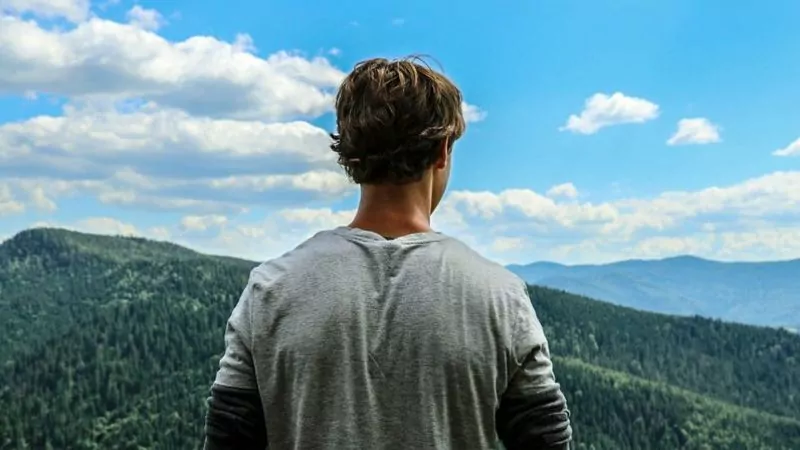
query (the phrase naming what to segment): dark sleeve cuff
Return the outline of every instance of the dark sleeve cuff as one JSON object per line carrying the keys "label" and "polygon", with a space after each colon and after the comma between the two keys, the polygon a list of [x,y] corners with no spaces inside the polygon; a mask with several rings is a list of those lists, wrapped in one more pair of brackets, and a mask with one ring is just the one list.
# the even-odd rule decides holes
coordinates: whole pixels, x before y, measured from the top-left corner
{"label": "dark sleeve cuff", "polygon": [[540,392],[502,401],[497,416],[498,432],[507,450],[527,450],[531,449],[554,450],[569,450],[569,445],[572,439],[572,433],[569,410],[567,409],[566,400],[557,383]]}
{"label": "dark sleeve cuff", "polygon": [[253,450],[263,450],[267,448],[266,426],[260,396],[257,390],[249,390],[230,387],[215,384],[211,390],[211,395],[208,400],[208,410],[206,418],[204,450],[226,450],[230,449]]}

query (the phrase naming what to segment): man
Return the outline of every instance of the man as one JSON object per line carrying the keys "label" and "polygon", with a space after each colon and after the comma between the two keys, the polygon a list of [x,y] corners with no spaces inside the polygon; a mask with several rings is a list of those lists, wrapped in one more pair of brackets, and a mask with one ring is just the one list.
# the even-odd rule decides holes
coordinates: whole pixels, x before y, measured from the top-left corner
{"label": "man", "polygon": [[414,58],[397,60],[375,59],[360,62],[341,84],[336,100],[338,135],[331,146],[348,176],[361,187],[361,201],[351,225],[320,232],[290,252],[253,270],[248,284],[230,317],[225,334],[226,350],[212,388],[206,425],[206,449],[344,449],[463,450],[496,448],[501,440],[507,449],[567,449],[572,435],[566,402],[554,377],[545,336],[521,280],[499,265],[486,260],[460,242],[432,230],[429,221],[445,191],[452,163],[453,143],[465,132],[461,93],[451,81]]}

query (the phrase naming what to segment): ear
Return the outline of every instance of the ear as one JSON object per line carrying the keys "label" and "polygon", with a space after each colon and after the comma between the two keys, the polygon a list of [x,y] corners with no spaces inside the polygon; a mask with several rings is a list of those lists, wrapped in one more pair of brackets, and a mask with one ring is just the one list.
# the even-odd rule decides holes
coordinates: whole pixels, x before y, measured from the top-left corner
{"label": "ear", "polygon": [[450,152],[449,137],[446,137],[441,143],[439,150],[439,155],[435,163],[435,168],[441,170],[446,168],[448,161]]}

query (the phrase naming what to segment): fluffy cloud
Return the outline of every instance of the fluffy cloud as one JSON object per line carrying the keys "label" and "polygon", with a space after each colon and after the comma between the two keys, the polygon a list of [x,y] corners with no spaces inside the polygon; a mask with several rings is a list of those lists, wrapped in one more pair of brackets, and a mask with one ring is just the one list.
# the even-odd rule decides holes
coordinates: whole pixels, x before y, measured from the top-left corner
{"label": "fluffy cloud", "polygon": [[640,98],[627,96],[620,92],[609,95],[598,92],[586,100],[583,111],[578,115],[570,115],[565,125],[561,127],[559,131],[569,131],[581,134],[593,134],[602,128],[615,125],[635,123],[642,123],[657,118],[659,114],[659,106],[653,102]]}
{"label": "fluffy cloud", "polygon": [[290,167],[333,167],[334,155],[328,148],[329,139],[325,131],[306,122],[265,123],[258,121],[247,121],[193,117],[182,111],[148,108],[122,114],[112,109],[97,110],[66,107],[63,116],[40,116],[20,122],[13,122],[0,125],[0,163],[7,169],[39,174],[48,173],[56,165],[60,174],[68,173],[90,175],[107,174],[123,167],[131,167],[145,174],[172,176],[189,173],[194,174],[257,173],[266,167],[279,172]]}
{"label": "fluffy cloud", "polygon": [[721,142],[719,126],[712,124],[707,118],[687,118],[681,119],[678,123],[678,128],[674,134],[667,140],[667,145],[707,144]]}
{"label": "fluffy cloud", "polygon": [[552,198],[559,197],[572,198],[576,198],[578,195],[578,191],[573,183],[564,183],[552,187],[547,191],[546,195]]}
{"label": "fluffy cloud", "polygon": [[689,254],[713,259],[738,261],[745,260],[778,260],[798,258],[800,254],[800,229],[793,227],[782,227],[767,226],[745,230],[736,230],[721,232],[700,232],[649,237],[639,240],[624,240],[601,237],[588,238],[578,242],[554,247],[547,253],[551,258],[576,263],[587,263],[608,262],[634,258],[659,258]]}
{"label": "fluffy cloud", "polygon": [[496,252],[501,253],[506,252],[510,250],[518,250],[522,249],[525,245],[525,239],[520,237],[511,237],[499,236],[494,239],[491,245],[492,249]]}
{"label": "fluffy cloud", "polygon": [[36,92],[67,96],[78,99],[117,99],[134,98],[204,116],[275,120],[295,116],[315,117],[331,109],[333,92],[345,74],[322,57],[308,59],[296,54],[278,52],[264,59],[248,52],[253,42],[241,37],[233,44],[205,36],[195,36],[180,42],[172,42],[142,27],[141,20],[149,13],[141,8],[133,16],[140,22],[137,26],[96,18],[92,18],[68,30],[42,28],[38,23],[11,16],[0,16],[0,91],[13,93]]}
{"label": "fluffy cloud", "polygon": [[779,156],[800,156],[800,137],[798,139],[789,144],[787,147],[774,151],[772,155]]}
{"label": "fluffy cloud", "polygon": [[254,206],[275,206],[333,200],[354,192],[354,188],[341,173],[324,171],[308,172],[296,175],[270,175],[247,177],[176,179],[148,178],[134,172],[120,171],[111,176],[97,179],[60,180],[53,178],[9,178],[6,185],[11,191],[26,195],[38,210],[52,211],[57,208],[56,201],[61,198],[83,195],[92,195],[104,204],[129,206],[152,210],[179,210],[195,212],[216,213],[243,212]]}
{"label": "fluffy cloud", "polygon": [[[0,175],[19,205],[22,198],[40,211],[54,211],[64,196],[94,195],[101,203],[151,209],[175,209],[198,214],[224,214],[243,211],[253,206],[281,207],[337,199],[355,192],[335,163],[326,131],[299,118],[314,118],[330,111],[333,92],[345,74],[324,58],[277,52],[265,58],[254,55],[255,45],[248,35],[239,35],[230,43],[206,36],[196,36],[172,43],[155,32],[165,21],[157,11],[135,6],[127,12],[128,25],[91,16],[88,3],[74,1],[0,0],[4,14],[0,14],[0,92],[37,97],[37,93],[67,97],[62,115],[43,115],[19,121],[0,124]],[[72,17],[76,23],[73,27],[48,27],[20,15],[31,12],[36,17]],[[482,120],[487,114],[476,105],[462,104],[468,122]],[[3,209],[12,211],[9,201]]]}
{"label": "fluffy cloud", "polygon": [[228,221],[228,217],[221,215],[206,215],[202,216],[192,215],[183,217],[181,221],[181,225],[185,230],[196,231],[204,231],[210,228],[215,228],[224,226]]}
{"label": "fluffy cloud", "polygon": [[34,206],[37,210],[51,212],[56,210],[57,206],[54,200],[47,196],[43,187],[41,186],[36,186],[28,191],[30,201]]}
{"label": "fluffy cloud", "polygon": [[455,191],[448,197],[448,201],[458,206],[467,214],[490,220],[502,217],[502,220],[507,220],[509,214],[533,221],[537,224],[543,226],[551,225],[569,228],[585,224],[595,224],[612,223],[619,218],[620,211],[613,205],[607,203],[596,205],[589,203],[559,203],[552,199],[528,189],[508,189],[499,193],[483,192]]}
{"label": "fluffy cloud", "polygon": [[[320,165],[335,161],[334,154],[328,149],[329,139],[325,131],[306,122],[267,123],[263,122],[195,117],[181,111],[146,107],[130,112],[121,112],[111,109],[77,109],[68,106],[62,116],[40,116],[20,122],[13,122],[0,125],[0,160],[11,164],[19,158],[35,158],[44,154],[51,164],[68,162],[74,171],[79,165],[87,170],[116,167],[122,162],[141,168],[164,156],[180,157],[182,164],[189,165],[195,161],[219,171],[222,160],[249,167],[260,162],[274,164],[273,158]],[[168,172],[177,168],[163,167]],[[44,159],[36,163],[48,164]]]}
{"label": "fluffy cloud", "polygon": [[183,217],[178,225],[165,229],[177,242],[208,253],[234,255],[258,261],[277,256],[289,250],[321,229],[327,229],[347,224],[356,212],[352,210],[333,211],[329,208],[286,208],[272,213],[257,221],[249,221],[241,217],[233,218],[218,215],[192,216]]}
{"label": "fluffy cloud", "polygon": [[[552,259],[579,262],[636,257],[651,257],[688,253],[712,257],[729,258],[736,254],[750,255],[754,258],[775,255],[800,257],[800,247],[793,245],[800,221],[800,172],[776,172],[728,186],[714,187],[693,191],[672,191],[648,198],[627,198],[597,203],[575,201],[567,197],[563,202],[554,196],[544,196],[528,189],[509,189],[498,193],[486,192],[454,191],[447,197],[442,207],[446,215],[442,228],[457,235],[482,236],[484,241],[494,242],[487,251],[501,258],[517,258],[522,261],[533,259]],[[737,238],[742,242],[752,242],[747,249],[736,247]],[[525,243],[519,247],[522,251],[515,252],[517,243]]]}
{"label": "fluffy cloud", "polygon": [[25,209],[24,205],[20,202],[16,200],[8,184],[0,184],[0,216],[22,213]]}
{"label": "fluffy cloud", "polygon": [[353,218],[355,214],[355,210],[334,211],[329,208],[311,209],[313,208],[297,208],[295,209],[289,209],[281,211],[278,214],[281,218],[291,223],[299,223],[318,228],[331,228],[344,225]]}
{"label": "fluffy cloud", "polygon": [[130,24],[146,30],[156,30],[166,23],[162,15],[157,10],[143,8],[139,5],[136,5],[125,14]]}
{"label": "fluffy cloud", "polygon": [[800,216],[800,172],[777,172],[725,187],[713,187],[695,191],[679,191],[665,192],[650,199],[630,198],[596,204],[588,203],[558,203],[529,190],[509,190],[496,194],[484,193],[476,198],[473,194],[455,192],[451,200],[458,202],[468,199],[467,211],[490,211],[488,218],[496,216],[498,212],[512,210],[543,223],[547,222],[565,226],[586,226],[599,227],[599,231],[608,234],[631,234],[643,229],[660,230],[666,229],[686,219],[706,217],[717,215],[732,215],[740,217]]}
{"label": "fluffy cloud", "polygon": [[353,187],[335,165],[334,154],[328,149],[329,139],[326,132],[306,122],[267,123],[263,122],[195,117],[181,111],[145,107],[131,112],[119,112],[113,109],[78,109],[67,107],[63,116],[39,116],[21,122],[0,124],[0,176],[17,189],[35,196],[34,200],[39,206],[54,209],[51,198],[90,192],[105,203],[144,206],[165,209],[174,208],[204,211],[228,211],[242,205],[338,198],[353,192]]}
{"label": "fluffy cloud", "polygon": [[485,119],[487,115],[487,112],[474,105],[469,104],[465,102],[462,102],[462,111],[464,118],[466,122],[479,122]]}

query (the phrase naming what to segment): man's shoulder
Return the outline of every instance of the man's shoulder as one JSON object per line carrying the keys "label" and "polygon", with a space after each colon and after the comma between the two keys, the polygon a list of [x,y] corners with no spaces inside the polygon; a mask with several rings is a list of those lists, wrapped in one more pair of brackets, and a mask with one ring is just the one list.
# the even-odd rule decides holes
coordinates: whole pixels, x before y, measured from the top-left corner
{"label": "man's shoulder", "polygon": [[471,275],[474,280],[485,280],[496,286],[501,286],[513,289],[525,289],[526,284],[522,279],[501,264],[486,257],[470,246],[462,241],[452,237],[448,237],[444,242],[453,252],[452,263],[458,264],[459,269]]}
{"label": "man's shoulder", "polygon": [[282,255],[264,261],[251,271],[251,281],[276,281],[286,274],[295,273],[299,270],[313,268],[314,262],[318,262],[324,253],[337,253],[335,247],[342,242],[329,230],[323,230],[316,233]]}

